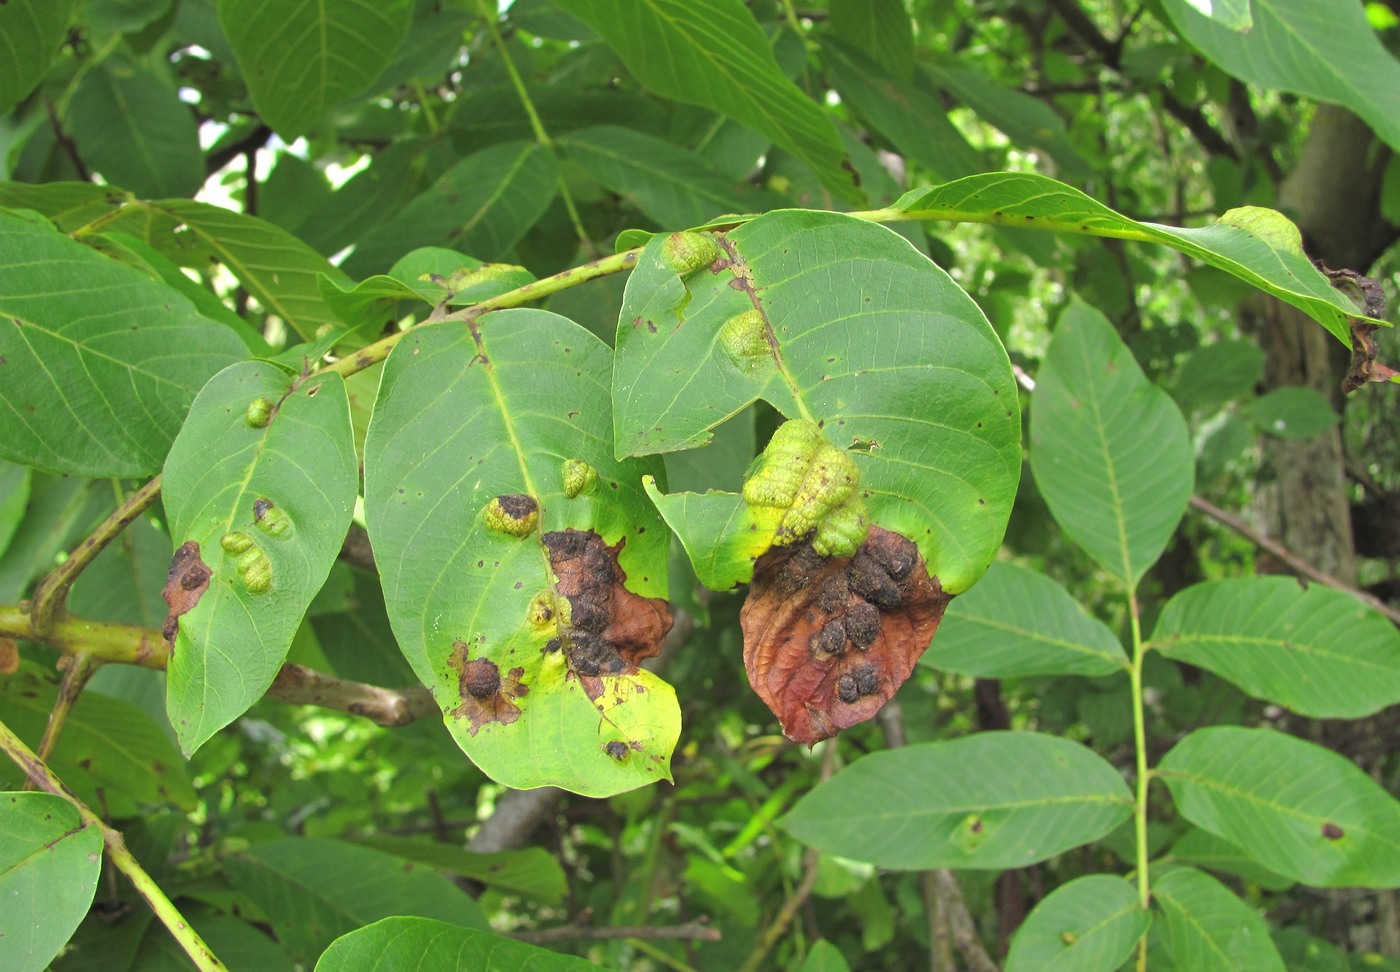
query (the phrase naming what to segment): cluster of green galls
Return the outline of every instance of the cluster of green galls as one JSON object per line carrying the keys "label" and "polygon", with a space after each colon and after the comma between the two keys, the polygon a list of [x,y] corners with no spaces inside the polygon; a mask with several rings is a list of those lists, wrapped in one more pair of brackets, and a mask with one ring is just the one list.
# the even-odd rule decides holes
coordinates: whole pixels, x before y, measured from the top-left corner
{"label": "cluster of green galls", "polygon": [[[225,533],[220,539],[220,546],[227,555],[235,558],[235,566],[240,583],[250,594],[259,595],[269,592],[274,584],[271,560],[252,534],[242,530]],[[258,498],[253,505],[254,524],[261,533],[273,539],[288,536],[293,526],[286,512],[266,498]],[[263,429],[269,424],[275,411],[275,404],[268,397],[258,397],[248,405],[244,418],[248,428]]]}
{"label": "cluster of green galls", "polygon": [[779,546],[810,540],[813,550],[825,557],[852,557],[868,535],[870,525],[865,505],[859,494],[859,469],[848,453],[830,443],[817,423],[805,420],[790,420],[778,428],[766,448],[750,466],[741,495],[761,520],[778,518],[773,543]]}

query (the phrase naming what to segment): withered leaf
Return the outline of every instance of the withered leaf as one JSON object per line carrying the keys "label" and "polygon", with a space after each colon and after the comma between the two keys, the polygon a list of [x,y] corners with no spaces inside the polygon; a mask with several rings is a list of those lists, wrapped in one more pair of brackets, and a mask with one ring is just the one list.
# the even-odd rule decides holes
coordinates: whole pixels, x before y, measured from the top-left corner
{"label": "withered leaf", "polygon": [[550,556],[552,570],[558,580],[556,590],[570,602],[570,617],[555,646],[563,650],[572,670],[580,676],[591,677],[632,673],[643,659],[659,654],[673,620],[665,599],[643,597],[625,588],[626,575],[616,559],[625,540],[610,548],[596,532],[569,529],[545,533],[541,538]]}
{"label": "withered leaf", "polygon": [[168,572],[167,581],[161,593],[170,610],[162,629],[165,640],[173,644],[178,633],[179,617],[193,609],[207,589],[213,572],[201,559],[199,543],[192,540],[184,543],[175,551]]}
{"label": "withered leaf", "polygon": [[770,548],[757,562],[750,590],[741,612],[745,662],[752,687],[778,717],[787,737],[809,745],[872,717],[905,681],[936,631],[951,595],[945,594],[911,541],[896,533],[873,525],[865,543],[849,558],[820,558],[807,543]]}
{"label": "withered leaf", "polygon": [[523,667],[510,668],[503,676],[497,664],[486,658],[469,659],[469,646],[464,641],[456,641],[447,664],[458,673],[462,703],[450,713],[455,718],[468,720],[473,737],[487,723],[511,724],[520,717],[521,711],[514,701],[528,694],[530,689],[521,680],[524,674]]}

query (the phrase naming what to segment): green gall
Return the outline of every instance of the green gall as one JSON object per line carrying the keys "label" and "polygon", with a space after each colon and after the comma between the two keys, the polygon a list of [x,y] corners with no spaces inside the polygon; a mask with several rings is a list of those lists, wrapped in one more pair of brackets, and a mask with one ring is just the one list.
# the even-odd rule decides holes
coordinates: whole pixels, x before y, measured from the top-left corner
{"label": "green gall", "polygon": [[492,499],[482,512],[487,529],[517,537],[525,537],[534,530],[538,521],[538,502],[532,497],[525,494],[505,494]]}
{"label": "green gall", "polygon": [[264,533],[270,536],[279,537],[288,534],[292,526],[290,519],[284,510],[266,498],[259,498],[253,503],[254,523]]}
{"label": "green gall", "polygon": [[1274,249],[1299,255],[1304,253],[1302,236],[1298,227],[1284,215],[1272,209],[1253,206],[1232,208],[1220,216],[1218,222],[1247,231],[1258,237]]}
{"label": "green gall", "polygon": [[766,321],[760,311],[753,309],[737,315],[730,319],[721,327],[718,337],[722,349],[731,363],[747,374],[774,362]]}
{"label": "green gall", "polygon": [[663,243],[663,256],[668,266],[680,276],[684,278],[714,263],[721,255],[720,247],[711,234],[696,232],[681,232],[670,234]]}
{"label": "green gall", "polygon": [[238,576],[243,586],[249,593],[257,595],[266,593],[272,588],[272,569],[270,561],[266,553],[255,545],[240,554],[236,563]]}
{"label": "green gall", "polygon": [[582,460],[574,459],[567,459],[563,465],[563,491],[566,498],[573,498],[592,491],[598,480],[597,470],[590,464]]}
{"label": "green gall", "polygon": [[541,591],[531,601],[527,611],[527,619],[532,626],[543,629],[557,627],[559,611],[556,600],[552,592],[548,591]]}
{"label": "green gall", "polygon": [[773,537],[774,545],[788,545],[812,536],[814,548],[823,556],[851,556],[865,539],[870,526],[863,502],[856,491],[859,481],[859,468],[849,454],[828,442],[820,428],[810,421],[792,420],[780,427],[750,469],[742,493],[750,507],[784,510]]}
{"label": "green gall", "polygon": [[219,541],[223,550],[230,555],[238,555],[248,550],[254,546],[254,540],[245,532],[237,531],[224,534]]}
{"label": "green gall", "polygon": [[486,263],[476,267],[464,267],[453,272],[445,280],[433,281],[440,282],[447,289],[455,293],[460,293],[480,284],[491,282],[520,282],[520,278],[531,279],[531,275],[524,267],[502,263]]}
{"label": "green gall", "polygon": [[273,402],[267,397],[258,397],[249,404],[245,413],[245,422],[251,428],[264,428],[269,424],[273,410]]}
{"label": "green gall", "polygon": [[869,533],[870,523],[863,504],[858,497],[853,497],[828,513],[818,526],[812,542],[813,550],[825,557],[852,557],[865,541]]}

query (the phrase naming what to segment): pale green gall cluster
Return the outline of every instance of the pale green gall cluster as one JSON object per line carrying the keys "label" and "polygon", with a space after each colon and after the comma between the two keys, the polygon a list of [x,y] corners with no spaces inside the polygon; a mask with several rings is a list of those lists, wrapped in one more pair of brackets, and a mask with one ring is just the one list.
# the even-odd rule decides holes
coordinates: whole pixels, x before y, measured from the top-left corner
{"label": "pale green gall cluster", "polygon": [[721,327],[718,337],[722,349],[730,361],[742,371],[749,373],[773,361],[772,349],[769,339],[767,324],[761,312],[755,308],[732,317]]}
{"label": "pale green gall cluster", "polygon": [[814,549],[823,556],[852,556],[866,538],[870,523],[858,491],[859,469],[851,456],[831,444],[816,424],[805,420],[791,420],[780,427],[751,468],[743,488],[744,499],[752,506],[785,510],[773,540],[776,545],[792,544],[810,537]]}
{"label": "pale green gall cluster", "polygon": [[573,498],[593,491],[598,481],[598,474],[596,469],[590,464],[585,461],[577,459],[569,459],[564,462],[562,471],[563,491],[566,498]]}
{"label": "pale green gall cluster", "polygon": [[237,556],[236,567],[240,582],[249,593],[257,595],[266,593],[272,588],[272,569],[270,560],[265,552],[254,544]]}
{"label": "pale green gall cluster", "polygon": [[721,256],[720,247],[711,234],[696,232],[671,233],[664,241],[662,247],[664,260],[670,268],[683,278],[687,277],[712,264]]}
{"label": "pale green gall cluster", "polygon": [[257,397],[249,404],[245,413],[245,423],[251,428],[265,428],[269,423],[272,416],[274,405],[268,397]]}
{"label": "pale green gall cluster", "polygon": [[522,538],[534,531],[538,522],[539,505],[534,498],[525,494],[505,494],[492,499],[483,510],[483,517],[486,527],[493,531]]}

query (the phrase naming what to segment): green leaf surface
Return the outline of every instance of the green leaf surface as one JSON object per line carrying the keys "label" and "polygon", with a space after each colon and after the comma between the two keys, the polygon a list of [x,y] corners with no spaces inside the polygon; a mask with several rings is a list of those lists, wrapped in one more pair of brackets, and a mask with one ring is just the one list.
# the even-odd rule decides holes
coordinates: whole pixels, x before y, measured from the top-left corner
{"label": "green leaf surface", "polygon": [[1100,312],[1076,299],[1061,314],[1038,378],[1030,409],[1031,465],[1039,489],[1059,525],[1109,573],[1131,588],[1158,558],[1185,511],[1193,487],[1194,455],[1185,419],[1166,393],[1146,379],[1127,347]]}
{"label": "green leaf surface", "polygon": [[985,170],[988,165],[947,117],[947,111],[938,95],[886,72],[880,64],[830,39],[823,47],[827,68],[842,99],[857,111],[901,153],[918,162],[937,178],[946,180],[957,179]]}
{"label": "green leaf surface", "polygon": [[410,915],[445,922],[459,931],[469,928],[485,932],[490,928],[480,908],[468,895],[441,874],[369,848],[342,841],[319,838],[288,838],[257,844],[224,860],[228,880],[264,912],[282,946],[300,962],[311,964],[337,937],[392,915]]}
{"label": "green leaf surface", "polygon": [[[613,389],[617,454],[637,455],[702,447],[715,427],[760,397],[790,418],[806,417],[823,424],[827,439],[850,453],[859,468],[861,494],[874,522],[914,540],[945,591],[960,592],[982,575],[999,545],[1020,473],[1018,400],[1006,353],[982,313],[945,273],[890,230],[840,214],[790,210],[766,214],[716,238],[726,255],[720,270],[702,269],[682,280],[666,261],[664,237],[649,242],[629,280],[618,330]],[[665,515],[681,536],[703,583],[721,590],[747,579],[766,542],[749,534],[737,493],[687,496],[684,517]],[[725,326],[733,317],[759,310],[771,353],[737,358],[726,347]],[[705,529],[680,530],[693,511],[706,519]],[[706,535],[707,529],[728,522],[730,531]]]}
{"label": "green leaf surface", "polygon": [[1195,585],[1174,596],[1163,609],[1152,635],[1151,647],[1171,658],[1215,672],[1247,693],[1313,718],[1360,718],[1400,701],[1400,634],[1390,622],[1346,593],[1316,584],[1305,587],[1288,577],[1256,577],[1218,580]]}
{"label": "green leaf surface", "polygon": [[395,213],[412,196],[414,168],[424,149],[422,141],[405,137],[377,153],[366,167],[333,192],[328,200],[306,218],[298,229],[298,236],[317,252],[329,256],[358,241]]}
{"label": "green leaf surface", "polygon": [[1155,774],[1167,784],[1183,817],[1239,847],[1249,856],[1282,875],[1318,887],[1393,887],[1400,883],[1400,804],[1349,760],[1309,742],[1267,729],[1217,727],[1193,731],[1164,757]]}
{"label": "green leaf surface", "polygon": [[810,164],[827,188],[841,198],[858,198],[858,191],[842,165],[845,155],[836,129],[821,107],[784,75],[763,31],[741,0],[708,0],[703,6],[681,0],[555,0],[556,5],[585,21],[617,52],[630,72],[651,92],[723,114],[771,138],[775,143]]}
{"label": "green leaf surface", "polygon": [[28,467],[0,460],[0,558],[6,552],[25,514],[30,493],[31,471]]}
{"label": "green leaf surface", "polygon": [[1151,914],[1140,905],[1135,887],[1124,878],[1107,875],[1092,875],[1078,878],[1060,886],[1034,907],[1013,937],[1005,968],[1006,972],[1113,972],[1127,960],[1150,924]]}
{"label": "green leaf surface", "polygon": [[496,852],[473,852],[455,845],[387,835],[372,835],[357,839],[357,843],[391,854],[402,859],[422,863],[442,872],[475,881],[508,893],[520,894],[545,904],[560,904],[567,893],[567,880],[558,858],[542,846]]}
{"label": "green leaf surface", "polygon": [[66,37],[67,28],[76,4],[73,0],[11,0],[0,6],[0,114],[7,114],[36,87],[46,74]]}
{"label": "green leaf surface", "polygon": [[[348,528],[358,488],[358,469],[344,384],[334,372],[293,382],[276,365],[246,361],[222,371],[200,393],[165,465],[163,495],[174,546],[197,543],[199,557],[212,573],[207,590],[181,618],[168,671],[167,710],[183,749],[189,754],[259,699],[275,677],[312,598],[323,584]],[[274,408],[267,425],[255,428],[248,419],[250,405],[262,398]],[[250,541],[247,550],[222,546],[223,538],[236,532]]]}
{"label": "green leaf surface", "polygon": [[[183,810],[192,811],[198,803],[184,759],[161,727],[135,706],[97,692],[86,692],[72,709],[48,765],[87,802],[105,794],[111,808],[129,809],[138,804],[173,804]],[[58,686],[26,662],[17,673],[0,679],[0,703],[7,724],[32,747],[37,747],[59,696]]]}
{"label": "green leaf surface", "polygon": [[0,305],[0,457],[58,473],[89,476],[146,475],[159,468],[196,392],[212,374],[244,354],[243,343],[227,328],[201,317],[179,293],[44,226],[0,213],[0,263],[5,279]]}
{"label": "green leaf surface", "polygon": [[831,0],[829,26],[831,35],[854,47],[869,58],[879,61],[893,77],[905,81],[912,79],[915,53],[915,41],[911,18],[902,0]]}
{"label": "green leaf surface", "polygon": [[[38,184],[0,181],[0,207],[23,210],[33,210],[47,217],[63,232],[71,232],[110,212],[128,200],[127,194],[120,189],[83,182],[57,182]],[[13,6],[0,7],[0,14]]]}
{"label": "green leaf surface", "polygon": [[361,972],[369,968],[478,969],[493,972],[597,972],[600,968],[578,957],[561,954],[484,931],[463,928],[424,918],[391,917],[344,935],[328,948],[316,966],[316,972]]}
{"label": "green leaf surface", "polygon": [[1203,346],[1187,357],[1175,375],[1171,387],[1174,398],[1185,408],[1206,408],[1251,395],[1255,386],[1263,377],[1265,354],[1258,346],[1249,341],[1227,340]]}
{"label": "green leaf surface", "polygon": [[153,74],[138,63],[110,57],[84,76],[73,96],[64,124],[86,165],[109,181],[145,198],[192,196],[203,184],[206,176],[197,125],[190,106],[181,101],[172,83]]}
{"label": "green leaf surface", "polygon": [[926,666],[987,678],[999,678],[1066,674],[1104,676],[1128,669],[1128,659],[1118,638],[1101,622],[1090,616],[1064,588],[1044,574],[1008,563],[994,563],[979,583],[948,605],[937,636],[919,661]]}
{"label": "green leaf surface", "polygon": [[849,967],[842,952],[828,940],[822,939],[813,943],[800,967],[798,972],[849,972]]}
{"label": "green leaf surface", "polygon": [[1310,387],[1291,386],[1276,389],[1254,400],[1242,412],[1262,431],[1275,436],[1292,439],[1311,439],[1337,425],[1341,418],[1322,394]]}
{"label": "green leaf surface", "polygon": [[219,19],[233,49],[258,114],[288,143],[312,130],[332,108],[366,90],[391,61],[412,20],[412,0],[389,0],[371,5],[350,0],[295,0],[270,4],[259,0],[218,0]]}
{"label": "green leaf surface", "polygon": [[1201,1],[1172,0],[1165,4],[1166,13],[1182,36],[1221,69],[1251,85],[1302,94],[1320,101],[1343,105],[1366,121],[1380,139],[1400,149],[1400,65],[1381,43],[1366,17],[1363,6],[1343,0],[1252,0],[1253,24],[1247,32],[1199,13]]}
{"label": "green leaf surface", "polygon": [[1220,837],[1199,828],[1191,827],[1172,846],[1168,860],[1237,876],[1270,891],[1283,891],[1296,883],[1272,871],[1243,854],[1237,847]]}
{"label": "green leaf surface", "polygon": [[0,966],[11,972],[42,972],[80,924],[92,903],[101,867],[103,839],[97,828],[84,825],[75,808],[62,798],[44,793],[0,792],[0,899],[6,903],[0,910]]}
{"label": "green leaf surface", "polygon": [[[311,339],[322,325],[341,323],[322,297],[319,281],[321,275],[349,286],[349,277],[300,240],[270,222],[205,203],[185,200],[164,200],[128,207],[133,219],[150,218],[148,242],[182,265],[206,270],[211,259],[219,261],[230,271],[267,312],[281,318],[304,339]],[[119,226],[135,233],[135,227]]]}
{"label": "green leaf surface", "polygon": [[646,215],[663,228],[680,229],[698,225],[723,214],[746,212],[767,208],[772,200],[741,196],[734,181],[705,163],[700,157],[668,141],[618,126],[601,126],[577,130],[556,140],[569,157],[607,188],[633,202]]}
{"label": "green leaf surface", "polygon": [[1183,11],[1187,13],[1194,12],[1236,33],[1248,32],[1253,25],[1253,17],[1250,8],[1250,0],[1162,0],[1164,9],[1168,10],[1171,17],[1175,20]]}
{"label": "green leaf surface", "polygon": [[1284,964],[1270,938],[1268,925],[1261,916],[1216,879],[1192,868],[1175,868],[1153,882],[1152,891],[1156,917],[1149,935],[1164,945],[1176,969],[1194,972],[1284,972]]}
{"label": "green leaf surface", "polygon": [[59,555],[80,541],[110,513],[112,491],[109,483],[36,473],[31,475],[29,502],[8,548],[0,559],[0,602],[16,603],[25,594],[31,582],[53,567]]}
{"label": "green leaf surface", "polygon": [[172,0],[88,0],[83,5],[82,17],[87,26],[106,32],[135,32],[167,12],[172,4]]}
{"label": "green leaf surface", "polygon": [[1001,869],[1028,865],[1105,836],[1131,814],[1132,797],[1120,773],[1091,750],[1063,738],[1019,732],[985,732],[955,740],[921,744],[867,755],[810,791],[778,823],[797,839],[824,852],[889,868],[911,870],[939,867]]}
{"label": "green leaf surface", "polygon": [[344,264],[346,271],[358,277],[385,271],[411,249],[428,246],[443,246],[487,260],[502,259],[543,214],[556,193],[557,167],[553,154],[534,142],[508,142],[475,152],[453,165],[431,187],[413,199],[366,238],[362,238]]}
{"label": "green leaf surface", "polygon": [[[423,325],[406,334],[387,360],[365,450],[367,520],[397,641],[421,680],[432,689],[454,738],[478,766],[498,781],[521,789],[553,784],[590,795],[607,795],[669,777],[669,759],[679,731],[679,713],[672,688],[647,671],[602,677],[602,694],[593,701],[560,652],[542,650],[559,631],[555,619],[529,620],[537,595],[552,596],[554,579],[541,534],[568,529],[596,532],[608,546],[622,544],[617,557],[629,591],[644,597],[665,597],[670,536],[641,489],[641,476],[659,472],[657,460],[613,460],[607,386],[612,358],[606,345],[571,321],[545,311],[514,310],[484,315],[472,330],[460,324]],[[532,496],[539,507],[536,531],[520,537],[493,530],[484,513],[494,498],[513,494]],[[504,680],[526,690],[499,695],[487,719],[463,687],[468,658],[489,660]],[[570,499],[564,494],[564,463],[572,458],[595,468],[598,482]],[[627,746],[620,759],[609,754],[609,743]]]}
{"label": "green leaf surface", "polygon": [[1135,221],[1114,211],[1076,189],[1046,177],[1027,173],[990,173],[968,177],[930,189],[912,190],[890,208],[910,218],[979,222],[1160,243],[1228,273],[1302,310],[1319,322],[1350,348],[1349,318],[1360,312],[1289,240],[1298,230],[1280,214],[1252,207],[1226,212],[1217,222],[1198,228],[1185,228]]}

